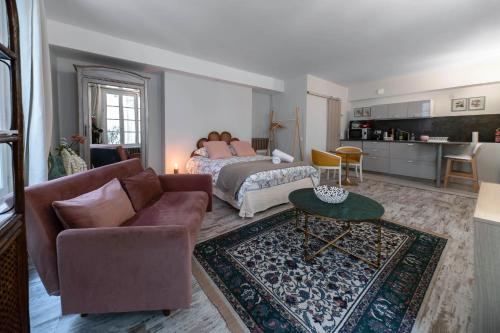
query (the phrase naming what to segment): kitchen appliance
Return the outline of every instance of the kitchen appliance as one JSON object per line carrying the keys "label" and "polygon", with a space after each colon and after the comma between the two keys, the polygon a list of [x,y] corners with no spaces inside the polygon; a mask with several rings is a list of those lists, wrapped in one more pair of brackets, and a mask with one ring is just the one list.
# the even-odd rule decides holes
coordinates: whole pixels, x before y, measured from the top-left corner
{"label": "kitchen appliance", "polygon": [[352,140],[368,140],[372,139],[372,134],[371,123],[366,121],[351,121],[349,127],[349,139]]}
{"label": "kitchen appliance", "polygon": [[362,140],[371,140],[372,138],[372,129],[370,128],[363,128],[361,129],[362,135]]}
{"label": "kitchen appliance", "polygon": [[408,141],[409,139],[409,132],[397,129],[399,130],[396,131],[397,135],[397,140],[404,141]]}

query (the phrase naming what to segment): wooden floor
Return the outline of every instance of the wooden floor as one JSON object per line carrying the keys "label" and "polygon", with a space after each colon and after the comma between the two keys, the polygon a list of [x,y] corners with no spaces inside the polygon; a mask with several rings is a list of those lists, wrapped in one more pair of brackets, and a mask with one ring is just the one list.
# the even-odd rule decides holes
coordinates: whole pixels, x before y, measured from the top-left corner
{"label": "wooden floor", "polygon": [[[473,231],[472,216],[475,204],[475,196],[461,190],[443,191],[429,185],[398,179],[369,176],[358,186],[347,188],[351,191],[367,195],[382,203],[386,210],[384,218],[416,228],[446,235],[450,238],[438,271],[417,319],[413,332],[471,332],[473,261]],[[77,315],[61,316],[59,298],[51,297],[46,294],[35,270],[30,268],[30,307],[32,332],[228,332],[227,325],[193,278],[193,305],[191,309],[174,311],[167,319],[158,312],[128,313],[123,314],[97,315],[81,318]],[[286,205],[273,208],[250,219],[239,218],[236,210],[216,198],[213,212],[208,214],[204,221],[199,241],[211,238],[290,207]]]}

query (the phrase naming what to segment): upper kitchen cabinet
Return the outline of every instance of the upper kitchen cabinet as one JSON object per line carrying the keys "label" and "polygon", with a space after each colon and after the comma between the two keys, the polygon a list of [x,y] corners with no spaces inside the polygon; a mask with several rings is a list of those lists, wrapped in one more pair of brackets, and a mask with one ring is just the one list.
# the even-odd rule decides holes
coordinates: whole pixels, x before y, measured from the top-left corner
{"label": "upper kitchen cabinet", "polygon": [[426,118],[431,117],[431,100],[424,100],[422,101],[409,102],[408,104],[408,118]]}
{"label": "upper kitchen cabinet", "polygon": [[392,104],[388,104],[387,118],[408,118],[408,103],[394,103]]}
{"label": "upper kitchen cabinet", "polygon": [[381,105],[375,105],[371,107],[371,119],[387,119],[388,117],[388,104],[383,104]]}

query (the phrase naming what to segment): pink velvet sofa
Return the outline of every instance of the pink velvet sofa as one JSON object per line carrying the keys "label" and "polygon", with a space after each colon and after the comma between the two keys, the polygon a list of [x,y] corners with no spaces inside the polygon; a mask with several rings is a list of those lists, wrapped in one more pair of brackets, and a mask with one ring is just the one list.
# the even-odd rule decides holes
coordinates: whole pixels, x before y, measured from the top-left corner
{"label": "pink velvet sofa", "polygon": [[167,310],[190,307],[192,287],[191,264],[192,254],[205,212],[212,209],[212,182],[210,175],[160,175],[159,178],[164,192],[156,201],[152,202],[124,224],[118,227],[70,229],[64,229],[51,206],[53,201],[70,199],[98,188],[114,178],[122,179],[137,174],[143,170],[139,159],[132,159],[26,188],[26,213],[28,248],[30,256],[48,293],[61,296],[62,313],[100,313],[157,310]]}

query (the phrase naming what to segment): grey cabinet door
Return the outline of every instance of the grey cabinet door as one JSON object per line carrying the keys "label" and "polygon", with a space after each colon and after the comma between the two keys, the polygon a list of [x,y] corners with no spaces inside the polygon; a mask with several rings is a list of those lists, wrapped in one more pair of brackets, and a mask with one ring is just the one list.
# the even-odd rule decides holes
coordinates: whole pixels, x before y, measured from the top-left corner
{"label": "grey cabinet door", "polygon": [[364,156],[363,159],[363,170],[372,171],[378,172],[389,173],[390,167],[389,158],[369,155],[370,156]]}
{"label": "grey cabinet door", "polygon": [[430,117],[431,115],[431,101],[429,100],[424,101],[409,102],[408,105],[408,118],[423,118]]}
{"label": "grey cabinet door", "polygon": [[381,105],[377,105],[371,106],[371,118],[374,119],[386,119],[387,117],[388,110],[388,106],[387,104],[383,104]]}
{"label": "grey cabinet door", "polygon": [[388,105],[387,118],[407,118],[408,116],[408,103],[394,103]]}
{"label": "grey cabinet door", "polygon": [[390,144],[390,153],[391,159],[398,159],[416,161],[420,161],[435,162],[437,157],[437,149],[436,145],[432,144],[420,143],[415,143],[395,142]]}
{"label": "grey cabinet door", "polygon": [[436,173],[436,168],[434,162],[411,160],[397,159],[391,158],[390,163],[390,173],[393,174],[406,176],[427,179],[435,179]]}
{"label": "grey cabinet door", "polygon": [[345,146],[358,147],[358,148],[362,149],[362,141],[341,141],[341,146]]}
{"label": "grey cabinet door", "polygon": [[388,158],[389,156],[389,147],[390,143],[386,142],[369,142],[365,141],[364,143],[363,141],[363,152],[367,154],[365,157],[369,156],[384,157]]}

